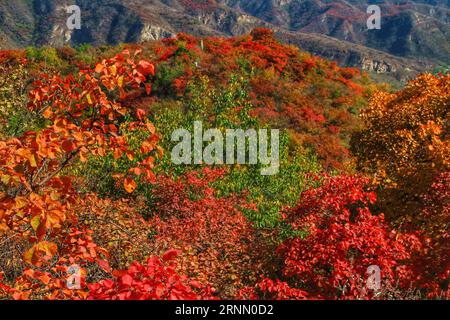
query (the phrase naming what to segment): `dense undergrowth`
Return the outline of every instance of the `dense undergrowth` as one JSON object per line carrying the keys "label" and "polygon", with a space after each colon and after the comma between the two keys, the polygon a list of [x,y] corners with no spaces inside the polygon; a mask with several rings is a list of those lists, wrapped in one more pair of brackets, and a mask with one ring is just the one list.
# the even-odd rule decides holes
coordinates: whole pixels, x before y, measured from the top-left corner
{"label": "dense undergrowth", "polygon": [[[450,267],[448,230],[449,216],[449,162],[448,121],[450,76],[423,74],[399,92],[390,92],[389,86],[376,84],[356,69],[345,68],[277,42],[269,30],[257,29],[249,35],[236,38],[196,38],[182,33],[173,39],[115,47],[47,48],[0,52],[0,298],[25,299],[330,299],[447,298]],[[280,128],[280,173],[262,177],[259,165],[208,166],[172,164],[170,157],[172,131],[192,127],[194,121],[202,121],[205,128]],[[383,285],[376,291],[366,287],[368,266],[379,266]],[[81,267],[80,289],[67,288],[68,271],[73,264]]]}

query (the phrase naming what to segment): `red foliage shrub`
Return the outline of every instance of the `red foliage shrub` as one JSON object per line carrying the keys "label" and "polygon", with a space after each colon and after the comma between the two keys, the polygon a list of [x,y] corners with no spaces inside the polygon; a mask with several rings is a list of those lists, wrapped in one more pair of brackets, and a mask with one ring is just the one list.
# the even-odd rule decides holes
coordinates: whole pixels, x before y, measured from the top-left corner
{"label": "red foliage shrub", "polygon": [[410,251],[419,245],[416,237],[402,235],[388,228],[383,219],[383,215],[375,216],[370,213],[370,205],[376,201],[375,193],[365,190],[366,180],[362,178],[343,176],[327,179],[321,187],[303,193],[300,204],[289,212],[286,218],[294,230],[305,233],[305,235],[293,238],[283,243],[279,250],[284,262],[283,274],[287,277],[293,277],[292,283],[297,287],[305,288],[312,296],[328,298],[366,298],[371,297],[373,293],[365,290],[366,269],[372,265],[377,265],[381,270],[382,280],[386,282],[402,279],[405,269],[401,262],[410,257]]}
{"label": "red foliage shrub", "polygon": [[20,63],[25,64],[26,62],[25,53],[24,51],[12,50],[1,50],[0,53],[0,64],[14,64],[19,62]]}
{"label": "red foliage shrub", "polygon": [[87,299],[100,300],[181,300],[212,299],[212,293],[211,288],[180,274],[176,270],[176,265],[173,261],[178,252],[172,250],[166,253],[162,259],[158,257],[153,257],[148,259],[146,265],[135,262],[126,270],[122,271],[115,271],[113,279],[102,280],[97,283],[88,285],[89,293]]}
{"label": "red foliage shrub", "polygon": [[355,77],[355,76],[359,76],[360,74],[359,70],[355,68],[342,68],[340,71],[340,73],[345,79],[349,80]]}
{"label": "red foliage shrub", "polygon": [[164,248],[174,248],[182,251],[180,268],[185,274],[213,284],[220,297],[229,298],[234,297],[237,290],[256,281],[263,268],[263,264],[270,256],[270,251],[263,248],[263,244],[240,209],[246,207],[254,208],[240,198],[233,196],[226,198],[217,198],[214,189],[208,184],[224,175],[224,170],[212,170],[206,169],[199,173],[191,173],[182,179],[175,181],[167,178],[159,179],[155,193],[156,200],[155,207],[156,216],[150,222],[156,232],[155,243]]}
{"label": "red foliage shrub", "polygon": [[308,298],[308,293],[300,289],[292,288],[285,282],[280,281],[279,279],[273,280],[267,278],[263,278],[260,282],[255,285],[255,287],[249,287],[241,290],[238,295],[238,299],[263,300],[304,300]]}
{"label": "red foliage shrub", "polygon": [[425,205],[422,211],[407,228],[410,230],[419,230],[423,239],[423,248],[419,253],[414,255],[412,261],[414,276],[413,286],[420,288],[428,298],[438,298],[436,297],[450,298],[449,286],[450,278],[450,236],[448,232],[448,227],[450,223],[450,173],[446,172],[438,175],[435,179],[428,193],[422,196]]}

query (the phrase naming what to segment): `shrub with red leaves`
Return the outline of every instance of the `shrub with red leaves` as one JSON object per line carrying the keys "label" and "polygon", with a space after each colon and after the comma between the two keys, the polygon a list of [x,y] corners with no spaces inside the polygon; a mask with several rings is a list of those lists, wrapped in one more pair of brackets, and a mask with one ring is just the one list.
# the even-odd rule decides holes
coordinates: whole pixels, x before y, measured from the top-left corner
{"label": "shrub with red leaves", "polygon": [[177,251],[172,250],[163,255],[163,259],[156,257],[149,258],[146,265],[135,262],[130,266],[128,270],[120,271],[115,271],[113,279],[102,280],[96,283],[88,285],[89,289],[88,299],[95,300],[185,300],[210,299],[212,298],[211,288],[187,277],[179,274],[176,270],[176,265],[173,261],[177,254]]}
{"label": "shrub with red leaves", "polygon": [[370,212],[370,207],[376,200],[375,194],[365,190],[366,179],[346,175],[332,178],[328,178],[322,186],[316,189],[309,190],[303,194],[299,205],[288,213],[287,220],[294,230],[307,235],[303,237],[299,236],[285,241],[279,249],[284,261],[283,275],[287,277],[292,277],[293,286],[303,288],[313,296],[334,299],[371,298],[374,292],[366,289],[367,273],[367,268],[372,265],[377,265],[381,270],[381,276],[382,282],[391,282],[398,279],[402,279],[405,269],[401,262],[410,257],[410,252],[419,245],[416,237],[408,235],[402,235],[388,228],[382,215],[376,216]]}
{"label": "shrub with red leaves", "polygon": [[257,281],[265,265],[263,265],[269,258],[275,249],[267,249],[261,239],[243,214],[240,208],[251,207],[243,199],[235,196],[223,198],[217,197],[214,189],[208,185],[219,178],[224,174],[223,170],[204,169],[203,171],[190,173],[181,179],[174,181],[169,178],[160,178],[157,183],[155,193],[155,211],[157,215],[149,221],[156,233],[154,240],[158,247],[167,248],[175,248],[182,251],[180,268],[183,273],[209,283],[213,283],[218,295],[222,298],[233,298],[239,290]]}
{"label": "shrub with red leaves", "polygon": [[410,229],[419,229],[423,237],[423,249],[418,254],[414,255],[412,262],[415,276],[414,286],[420,288],[425,293],[428,298],[450,298],[449,286],[450,278],[450,236],[448,231],[448,227],[450,223],[450,172],[445,172],[440,174],[436,177],[427,194],[422,197],[425,205],[422,211],[414,220],[410,225]]}
{"label": "shrub with red leaves", "polygon": [[246,288],[240,291],[238,295],[238,299],[249,300],[260,300],[258,299],[267,300],[304,300],[308,298],[308,293],[302,290],[290,287],[288,283],[280,281],[279,279],[273,280],[267,278],[263,278],[262,280],[253,287]]}

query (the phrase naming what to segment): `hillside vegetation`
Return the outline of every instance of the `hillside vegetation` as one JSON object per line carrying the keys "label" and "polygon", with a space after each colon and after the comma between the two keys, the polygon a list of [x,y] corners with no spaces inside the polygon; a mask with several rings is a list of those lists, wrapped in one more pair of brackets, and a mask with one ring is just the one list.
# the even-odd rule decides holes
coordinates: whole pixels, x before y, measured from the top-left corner
{"label": "hillside vegetation", "polygon": [[[448,230],[449,216],[449,167],[448,114],[450,98],[450,75],[422,74],[397,93],[386,85],[376,84],[357,69],[347,68],[278,42],[269,29],[256,29],[250,34],[232,38],[199,38],[182,33],[174,38],[133,45],[67,48],[33,48],[17,51],[0,51],[0,298],[31,299],[390,299],[447,298],[450,271]],[[194,121],[202,121],[204,129],[280,129],[280,167],[277,175],[261,176],[261,165],[176,165],[171,161],[172,133],[181,128],[192,130]],[[381,269],[381,287],[367,288],[368,267],[376,265]],[[82,276],[78,288],[67,288],[67,280],[76,264]]]}

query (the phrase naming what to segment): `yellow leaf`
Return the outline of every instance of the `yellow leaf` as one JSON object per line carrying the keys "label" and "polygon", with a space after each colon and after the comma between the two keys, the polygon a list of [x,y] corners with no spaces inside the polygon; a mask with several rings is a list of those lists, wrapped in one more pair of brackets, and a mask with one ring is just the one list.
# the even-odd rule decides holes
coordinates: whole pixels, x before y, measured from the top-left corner
{"label": "yellow leaf", "polygon": [[116,75],[117,73],[117,67],[114,65],[113,65],[109,68],[109,72],[110,71],[112,75]]}
{"label": "yellow leaf", "polygon": [[124,78],[125,77],[121,76],[118,78],[118,86],[121,87],[123,86],[123,82]]}
{"label": "yellow leaf", "polygon": [[32,218],[30,223],[33,229],[36,231],[39,227],[41,223],[41,221],[40,216],[36,216]]}
{"label": "yellow leaf", "polygon": [[35,156],[33,154],[29,156],[29,160],[31,167],[37,167],[37,164]]}
{"label": "yellow leaf", "polygon": [[23,208],[24,207],[28,204],[28,200],[24,197],[16,197],[15,200],[16,208],[19,209]]}
{"label": "yellow leaf", "polygon": [[50,198],[55,201],[59,200],[60,198],[60,196],[58,192],[54,191],[53,190],[50,194]]}
{"label": "yellow leaf", "polygon": [[1,179],[2,183],[7,184],[9,183],[11,176],[5,174],[1,176]]}
{"label": "yellow leaf", "polygon": [[28,263],[33,264],[33,258],[35,250],[35,246],[32,247],[24,253],[23,257],[24,261]]}

